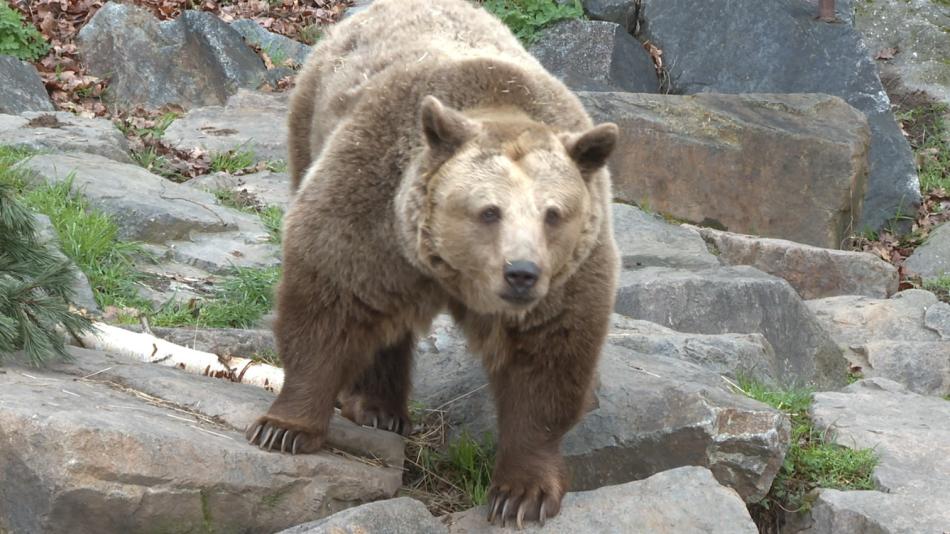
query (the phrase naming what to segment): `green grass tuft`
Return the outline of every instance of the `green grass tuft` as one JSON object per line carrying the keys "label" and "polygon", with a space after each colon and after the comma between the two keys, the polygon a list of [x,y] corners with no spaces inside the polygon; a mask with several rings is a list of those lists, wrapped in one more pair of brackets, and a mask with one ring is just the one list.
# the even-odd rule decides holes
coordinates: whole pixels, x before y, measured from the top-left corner
{"label": "green grass tuft", "polygon": [[265,314],[271,310],[273,302],[273,289],[281,275],[278,267],[264,269],[248,268],[237,268],[220,283],[214,298],[203,302],[197,302],[190,306],[183,304],[168,304],[151,317],[151,323],[157,326],[171,327],[192,326],[218,328],[250,328]]}
{"label": "green grass tuft", "polygon": [[768,495],[755,505],[761,509],[755,511],[757,515],[777,513],[776,507],[789,512],[807,511],[810,506],[808,495],[814,488],[829,488],[843,490],[867,490],[874,489],[872,474],[878,459],[871,449],[855,450],[832,443],[825,434],[816,429],[808,414],[812,399],[812,391],[807,389],[777,390],[747,379],[740,379],[738,385],[747,396],[765,403],[785,413],[790,419],[792,428],[790,449]]}
{"label": "green grass tuft", "polygon": [[236,173],[246,168],[253,166],[257,157],[254,152],[249,150],[231,150],[226,152],[216,153],[211,156],[211,169],[215,172],[225,172],[231,174]]}
{"label": "green grass tuft", "polygon": [[522,42],[529,45],[536,41],[539,31],[551,24],[562,20],[582,18],[584,13],[580,0],[575,0],[571,3],[561,5],[554,0],[481,0],[481,5],[488,11],[492,13],[502,20]]}

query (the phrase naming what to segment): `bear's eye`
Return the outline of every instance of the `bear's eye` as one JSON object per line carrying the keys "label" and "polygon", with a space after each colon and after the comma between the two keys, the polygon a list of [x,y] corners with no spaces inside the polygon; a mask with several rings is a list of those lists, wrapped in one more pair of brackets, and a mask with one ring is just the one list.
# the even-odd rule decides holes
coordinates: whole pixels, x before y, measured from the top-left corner
{"label": "bear's eye", "polygon": [[561,219],[561,215],[557,209],[553,208],[549,208],[546,212],[545,217],[545,222],[550,225],[557,225]]}
{"label": "bear's eye", "polygon": [[498,222],[501,218],[501,212],[499,208],[494,206],[492,206],[482,210],[479,215],[480,220],[484,223],[489,223],[487,224]]}

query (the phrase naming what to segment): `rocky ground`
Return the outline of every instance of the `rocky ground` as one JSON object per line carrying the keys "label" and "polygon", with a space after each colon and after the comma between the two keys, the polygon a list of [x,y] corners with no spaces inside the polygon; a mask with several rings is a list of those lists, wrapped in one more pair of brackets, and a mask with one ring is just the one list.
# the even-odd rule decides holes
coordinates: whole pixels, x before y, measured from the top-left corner
{"label": "rocky ground", "polygon": [[[950,532],[950,305],[940,301],[950,273],[950,225],[940,226],[950,142],[906,130],[900,102],[950,103],[946,58],[949,8],[933,0],[837,2],[837,23],[817,22],[814,2],[720,2],[586,0],[586,18],[549,25],[529,41],[533,53],[577,92],[593,116],[621,124],[624,139],[611,163],[615,178],[614,231],[624,261],[612,330],[603,355],[596,404],[563,443],[574,483],[561,514],[544,528],[554,532]],[[137,243],[124,266],[137,273],[128,285],[109,284],[109,274],[84,268],[79,304],[98,318],[140,330],[146,317],[157,336],[202,350],[274,360],[265,296],[280,266],[279,217],[289,200],[285,158],[287,87],[308,50],[303,29],[357,13],[372,2],[309,2],[311,11],[292,19],[295,0],[266,8],[242,2],[187,11],[175,2],[87,2],[76,13],[36,10],[33,17],[59,48],[33,64],[0,55],[0,149],[30,149],[0,174],[18,177],[26,191],[60,184],[115,223],[116,243]],[[14,484],[0,484],[0,532],[478,532],[490,530],[478,501],[478,477],[447,480],[425,460],[445,442],[460,443],[494,429],[493,408],[483,372],[448,317],[440,317],[417,351],[413,400],[418,431],[409,440],[335,418],[327,451],[304,457],[275,456],[245,445],[240,431],[273,398],[269,391],[76,348],[72,360],[37,370],[16,357],[0,365],[0,473]],[[871,458],[860,465],[828,464],[848,474],[804,480],[797,461],[809,453]],[[80,83],[67,92],[47,67],[50,56],[74,65]],[[42,219],[49,241],[73,242],[56,213]],[[222,319],[225,296],[236,289],[241,308]],[[466,500],[436,495],[463,484]],[[804,396],[801,407],[782,400],[792,393]]]}

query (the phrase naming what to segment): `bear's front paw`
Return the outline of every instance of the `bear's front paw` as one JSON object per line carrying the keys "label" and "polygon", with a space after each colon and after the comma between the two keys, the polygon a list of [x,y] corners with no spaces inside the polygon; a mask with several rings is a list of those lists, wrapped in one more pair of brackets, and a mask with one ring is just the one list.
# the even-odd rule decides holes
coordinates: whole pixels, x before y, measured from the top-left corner
{"label": "bear's front paw", "polygon": [[514,519],[518,529],[522,529],[524,520],[537,520],[543,528],[546,519],[556,516],[560,510],[560,504],[565,492],[565,484],[557,469],[543,469],[538,473],[530,473],[518,467],[499,473],[497,469],[488,496],[488,522],[494,524],[497,518],[501,517],[502,527],[506,527],[508,519]]}
{"label": "bear's front paw", "polygon": [[310,429],[306,429],[298,425],[291,424],[277,420],[268,416],[262,416],[246,428],[245,437],[251,443],[269,451],[275,449],[281,452],[286,452],[295,455],[299,453],[312,453],[321,449],[324,441],[324,434]]}

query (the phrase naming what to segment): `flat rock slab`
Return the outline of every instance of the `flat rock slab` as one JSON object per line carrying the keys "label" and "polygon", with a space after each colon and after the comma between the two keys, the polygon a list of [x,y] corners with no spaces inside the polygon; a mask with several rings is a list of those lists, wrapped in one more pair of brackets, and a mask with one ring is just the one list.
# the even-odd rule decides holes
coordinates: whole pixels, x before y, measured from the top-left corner
{"label": "flat rock slab", "polygon": [[[720,485],[709,470],[701,467],[681,467],[656,474],[644,480],[606,487],[591,491],[569,493],[565,496],[560,514],[547,522],[542,529],[536,522],[526,523],[524,531],[567,534],[586,532],[629,534],[638,533],[669,534],[702,533],[756,534],[757,530],[742,501],[734,491]],[[510,532],[511,528],[491,527],[486,520],[487,513],[483,506],[448,517],[448,531],[452,534],[470,534],[486,532]]]}
{"label": "flat rock slab", "polygon": [[175,261],[196,267],[211,273],[223,273],[238,268],[268,268],[280,265],[280,249],[277,245],[267,242],[270,236],[265,233],[255,235],[239,232],[225,232],[210,234],[196,234],[188,241],[178,241],[169,243],[171,256]]}
{"label": "flat rock slab", "polygon": [[91,75],[109,79],[109,100],[121,107],[143,106],[157,108],[170,103],[187,108],[206,105],[220,105],[240,88],[258,88],[266,78],[266,69],[260,57],[245,44],[240,34],[211,13],[186,9],[176,20],[160,22],[146,10],[132,5],[109,2],[99,10],[80,31],[77,38],[80,53]]}
{"label": "flat rock slab", "polygon": [[720,266],[720,261],[710,251],[701,237],[696,231],[679,225],[670,224],[658,216],[649,214],[634,206],[617,203],[612,205],[613,215],[614,236],[620,251],[623,270],[644,267],[706,268]]}
{"label": "flat rock slab", "polygon": [[856,4],[855,15],[855,27],[862,33],[864,41],[872,57],[889,48],[894,50],[893,59],[878,62],[883,75],[897,75],[908,91],[925,91],[930,97],[950,106],[950,67],[945,60],[950,56],[950,41],[945,32],[950,25],[950,12],[945,5],[935,3],[931,0],[864,0]]}
{"label": "flat rock slab", "polygon": [[311,522],[284,530],[277,534],[360,534],[365,533],[408,534],[447,534],[447,530],[440,520],[432,516],[422,502],[406,497],[369,503],[342,511],[324,519]]}
{"label": "flat rock slab", "polygon": [[182,150],[198,148],[214,153],[223,153],[232,150],[253,152],[256,161],[287,160],[287,93],[260,93],[241,89],[222,106],[216,105],[194,109],[172,123],[166,131],[163,138],[170,144]]}
{"label": "flat rock slab", "polygon": [[691,96],[582,92],[578,94],[595,121],[615,121],[624,133],[610,161],[615,197],[685,221],[741,233],[780,238],[827,248],[840,248],[842,242],[856,230],[852,225],[860,216],[866,181],[869,132],[864,116],[841,99],[825,95],[783,94],[754,94],[740,95],[704,94]]}
{"label": "flat rock slab", "polygon": [[529,50],[542,64],[546,69],[572,89],[586,91],[618,91],[640,93],[659,93],[659,84],[652,59],[638,41],[627,32],[625,28],[612,22],[581,20],[567,20],[555,24],[543,30]]}
{"label": "flat rock slab", "polygon": [[48,183],[58,183],[72,178],[73,191],[84,195],[91,206],[111,215],[119,223],[119,231],[122,238],[158,243],[179,239],[189,239],[192,233],[204,233],[237,230],[247,219],[246,215],[217,204],[215,197],[208,193],[166,180],[135,165],[119,163],[101,156],[76,153],[36,155],[19,165]]}
{"label": "flat rock slab", "polygon": [[821,488],[811,510],[809,527],[799,531],[804,534],[864,534],[868,533],[895,534],[916,534],[924,532],[942,533],[950,531],[950,494],[918,495],[908,495],[892,494],[874,491],[841,491]]}
{"label": "flat rock slab", "polygon": [[[865,5],[864,1],[837,0],[837,10],[840,22],[831,24],[817,20],[817,7],[813,1],[765,2],[758,0],[735,0],[725,7],[719,2],[696,2],[692,0],[643,0],[639,5],[639,40],[648,40],[663,50],[663,61],[669,71],[673,92],[681,94],[712,93],[820,93],[840,97],[865,114],[871,133],[868,161],[867,190],[854,190],[864,198],[863,212],[854,214],[856,233],[866,228],[876,229],[894,217],[903,205],[903,213],[913,213],[921,199],[913,154],[896,121],[873,59],[875,51],[866,49],[860,34],[852,25],[851,14],[855,6]],[[803,188],[797,180],[789,180],[800,175],[790,167],[782,178],[791,189],[775,188],[773,196],[791,210],[797,209],[797,199],[816,198],[838,208],[838,197],[831,198],[816,187]],[[789,239],[836,249],[837,244],[810,241],[764,231],[732,228],[728,230]],[[817,174],[827,179],[841,179],[837,173],[825,172]],[[773,159],[774,155],[758,152],[759,161]],[[814,156],[805,156],[805,167],[813,165]],[[842,123],[829,130],[854,127],[849,123]],[[896,14],[897,25],[903,25],[903,18]],[[931,4],[927,9],[940,10]]]}
{"label": "flat rock slab", "polygon": [[29,63],[8,55],[0,55],[0,78],[3,82],[0,86],[0,114],[16,114],[26,111],[53,111],[54,108],[43,82],[35,68]]}
{"label": "flat rock slab", "polygon": [[362,450],[393,449],[391,439],[398,441],[398,457],[388,458],[388,468],[380,461],[360,461],[328,452],[294,456],[266,452],[245,443],[242,426],[268,406],[268,393],[256,388],[188,374],[174,369],[115,358],[104,354],[75,349],[73,363],[58,364],[47,370],[10,366],[0,369],[0,468],[5,481],[0,487],[0,527],[16,532],[85,532],[132,532],[156,530],[274,531],[319,518],[360,503],[393,496],[401,484],[401,438],[350,424],[347,428],[374,444]]}
{"label": "flat rock slab", "polygon": [[898,271],[894,266],[871,254],[816,247],[785,240],[738,234],[707,228],[695,227],[696,231],[717,251],[717,256],[725,265],[749,265],[769,274],[786,279],[804,300],[844,295],[861,295],[880,298],[888,297],[897,291],[899,283]]}
{"label": "flat rock slab", "polygon": [[[633,0],[582,0],[585,13],[588,17],[594,20],[601,20],[614,22],[621,25],[629,32],[633,33],[636,29],[638,23],[637,16],[637,2]],[[572,3],[572,0],[557,0],[559,4]]]}
{"label": "flat rock slab", "polygon": [[102,156],[123,163],[132,163],[126,138],[114,125],[111,121],[105,119],[81,117],[68,112],[29,112],[18,115],[0,115],[0,145],[13,146],[38,151],[71,152],[85,152]]}
{"label": "flat rock slab", "polygon": [[950,493],[950,401],[940,398],[919,395],[911,392],[896,382],[882,378],[872,378],[859,381],[840,392],[815,393],[810,413],[818,429],[828,430],[836,443],[853,448],[872,448],[880,459],[874,473],[875,482],[879,489],[892,493],[911,494]]}
{"label": "flat rock slab", "polygon": [[918,247],[905,261],[903,265],[911,272],[919,275],[926,280],[943,277],[950,274],[950,225],[942,224],[931,233],[923,244]]}
{"label": "flat rock slab", "polygon": [[243,197],[248,197],[265,206],[277,206],[285,209],[289,205],[291,196],[289,175],[285,172],[262,171],[261,172],[237,176],[225,173],[217,173],[196,177],[184,183],[189,186],[211,192],[218,190],[225,190]]}
{"label": "flat rock slab", "polygon": [[[691,362],[676,359],[676,353],[643,353],[617,345],[611,340],[602,353],[595,406],[565,438],[563,448],[571,472],[572,490],[584,490],[645,478],[661,471],[685,465],[707,465],[719,481],[735,490],[750,503],[765,495],[784,458],[789,438],[789,424],[785,416],[765,405],[729,391],[720,375]],[[455,435],[464,429],[476,437],[487,431],[497,436],[493,403],[487,387],[487,379],[477,358],[468,352],[463,338],[445,317],[440,317],[432,333],[420,343],[416,360],[413,398],[427,407],[444,410]]]}
{"label": "flat rock slab", "polygon": [[837,345],[787,282],[747,266],[736,266],[690,271],[650,267],[634,271],[622,271],[615,306],[615,312],[632,318],[654,322],[681,332],[706,334],[741,333],[760,333],[770,342],[776,357],[774,364],[780,369],[783,382],[787,385],[800,384],[815,384],[821,386],[836,386],[844,383],[847,372],[847,362]]}

